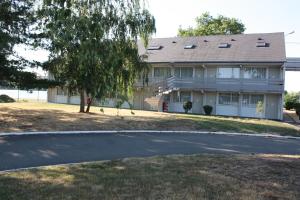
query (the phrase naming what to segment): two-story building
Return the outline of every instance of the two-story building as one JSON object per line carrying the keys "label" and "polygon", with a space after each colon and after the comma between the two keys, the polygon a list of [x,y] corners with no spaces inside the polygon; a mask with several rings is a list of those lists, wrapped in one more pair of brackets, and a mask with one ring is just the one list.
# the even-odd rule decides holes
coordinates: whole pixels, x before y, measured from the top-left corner
{"label": "two-story building", "polygon": [[[200,114],[204,114],[203,105],[212,105],[214,115],[221,115],[275,119],[282,120],[283,95],[284,91],[284,64],[286,61],[284,33],[265,33],[263,34],[249,34],[188,37],[161,38],[153,39],[149,42],[149,46],[146,48],[139,42],[139,53],[151,66],[148,84],[143,84],[143,81],[136,81],[132,102],[134,109],[151,110],[162,111],[164,106],[164,110],[170,112],[184,112],[183,107],[183,102],[190,101],[193,103],[191,113]],[[58,101],[58,95],[61,91],[57,88],[49,89],[48,101],[52,102],[67,103],[69,101],[64,102]],[[258,104],[263,105],[263,111],[259,113],[257,108]],[[107,106],[113,106],[113,100],[108,100]],[[73,100],[73,103],[79,103],[79,100]]]}

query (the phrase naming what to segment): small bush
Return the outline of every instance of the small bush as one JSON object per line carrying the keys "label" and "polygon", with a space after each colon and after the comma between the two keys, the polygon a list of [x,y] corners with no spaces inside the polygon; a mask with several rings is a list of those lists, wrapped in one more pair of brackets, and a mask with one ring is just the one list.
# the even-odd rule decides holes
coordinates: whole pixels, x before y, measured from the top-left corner
{"label": "small bush", "polygon": [[285,107],[287,110],[294,109],[296,108],[296,104],[299,103],[299,93],[291,92],[289,93],[287,93],[284,98],[285,106]]}
{"label": "small bush", "polygon": [[290,101],[286,102],[285,101],[285,106],[286,110],[290,110],[294,108],[295,108],[295,103]]}
{"label": "small bush", "polygon": [[212,111],[213,111],[213,107],[209,105],[204,105],[206,106],[203,106],[204,111],[206,115],[211,115]]}
{"label": "small bush", "polygon": [[192,109],[192,102],[191,101],[187,101],[183,103],[183,108],[185,111],[185,113],[189,113],[187,112]]}
{"label": "small bush", "polygon": [[15,100],[7,95],[0,95],[0,103],[10,103],[15,102]]}
{"label": "small bush", "polygon": [[295,106],[296,113],[298,116],[300,121],[300,103],[296,103]]}

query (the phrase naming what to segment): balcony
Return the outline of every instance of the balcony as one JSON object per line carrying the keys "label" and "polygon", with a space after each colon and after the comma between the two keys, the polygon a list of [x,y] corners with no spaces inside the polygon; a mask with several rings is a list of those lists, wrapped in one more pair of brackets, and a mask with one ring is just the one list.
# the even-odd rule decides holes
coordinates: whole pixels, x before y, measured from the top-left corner
{"label": "balcony", "polygon": [[195,78],[187,79],[182,79],[174,77],[167,78],[167,88],[188,89],[198,90],[213,91],[221,91],[244,92],[259,92],[282,93],[284,90],[284,80],[272,80],[264,79],[266,80],[243,79],[199,79]]}
{"label": "balcony", "polygon": [[139,79],[135,82],[134,86],[137,87],[148,87],[146,86],[153,87],[157,87],[155,88],[161,87],[166,88],[167,86],[167,80],[169,80],[163,77],[150,77],[149,79],[148,77],[148,82],[141,80],[143,79]]}

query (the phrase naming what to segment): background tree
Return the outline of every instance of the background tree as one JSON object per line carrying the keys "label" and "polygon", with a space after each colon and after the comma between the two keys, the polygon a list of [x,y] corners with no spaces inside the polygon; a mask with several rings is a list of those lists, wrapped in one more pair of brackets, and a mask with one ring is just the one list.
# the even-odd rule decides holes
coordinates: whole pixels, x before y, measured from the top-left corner
{"label": "background tree", "polygon": [[296,104],[299,103],[300,99],[299,93],[297,92],[287,92],[284,97],[284,104],[286,105],[284,105],[287,110],[294,109],[296,108]]}
{"label": "background tree", "polygon": [[180,27],[178,31],[178,35],[181,36],[197,36],[214,35],[235,34],[240,34],[244,32],[245,31],[245,27],[243,23],[239,20],[235,18],[230,18],[219,15],[215,18],[212,16],[207,12],[196,18],[196,27],[194,28],[190,27],[187,29],[183,29]]}
{"label": "background tree", "polygon": [[15,49],[16,46],[22,44],[27,46],[32,44],[30,34],[31,36],[31,26],[35,23],[33,11],[33,0],[1,0],[0,3],[0,85],[5,86],[17,87],[22,89],[37,88],[47,88],[50,83],[48,80],[42,79],[38,79],[35,73],[23,71],[26,67],[30,68],[39,66],[36,62],[31,62],[18,55]]}
{"label": "background tree", "polygon": [[[44,68],[54,74],[55,79],[64,82],[67,87],[71,89],[78,89],[80,94],[80,112],[84,112],[85,106],[84,97],[86,93],[90,99],[97,98],[101,99],[108,95],[115,97],[127,97],[138,74],[146,75],[147,65],[143,63],[138,53],[137,40],[139,35],[147,46],[149,36],[155,31],[155,20],[140,1],[132,0],[44,0],[43,6],[38,13],[42,21],[43,31],[47,37],[47,41],[43,44],[50,44],[46,47],[50,52],[50,57],[49,61],[45,63]],[[89,112],[89,106],[86,111]]]}

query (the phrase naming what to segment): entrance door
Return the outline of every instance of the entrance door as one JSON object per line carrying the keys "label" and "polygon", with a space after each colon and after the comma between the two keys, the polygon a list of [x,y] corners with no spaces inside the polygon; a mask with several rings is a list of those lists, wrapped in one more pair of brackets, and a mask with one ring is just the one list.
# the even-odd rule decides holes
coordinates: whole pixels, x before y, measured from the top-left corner
{"label": "entrance door", "polygon": [[271,119],[278,119],[278,115],[279,101],[280,98],[279,95],[272,94],[268,94],[266,98],[267,99],[266,108],[266,118]]}
{"label": "entrance door", "polygon": [[201,92],[193,92],[193,99],[192,112],[198,114],[202,114],[203,112],[203,94],[202,96]]}

